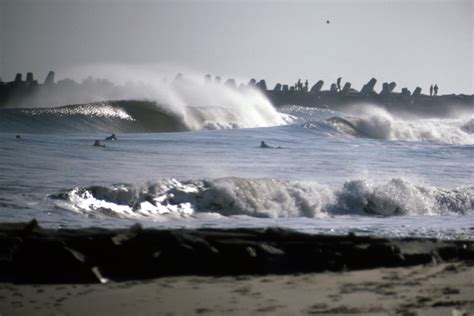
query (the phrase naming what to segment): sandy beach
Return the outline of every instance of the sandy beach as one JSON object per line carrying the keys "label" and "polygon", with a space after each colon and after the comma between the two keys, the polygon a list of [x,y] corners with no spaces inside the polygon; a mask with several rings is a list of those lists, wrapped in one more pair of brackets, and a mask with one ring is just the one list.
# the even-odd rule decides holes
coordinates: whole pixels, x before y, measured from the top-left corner
{"label": "sandy beach", "polygon": [[192,315],[196,314],[209,315],[344,315],[474,315],[474,267],[465,264],[457,263],[401,268],[385,268],[347,272],[333,272],[290,275],[243,276],[231,277],[199,277],[195,276],[167,277],[144,281],[112,282],[105,284],[17,285],[9,283],[0,283],[0,315]]}
{"label": "sandy beach", "polygon": [[250,315],[254,314],[283,315],[317,314],[330,315],[356,314],[363,315],[471,315],[474,311],[474,285],[473,242],[469,240],[441,240],[417,238],[393,239],[350,235],[344,236],[310,235],[282,229],[186,230],[153,230],[134,226],[126,230],[83,229],[71,230],[43,229],[35,222],[20,224],[1,224],[0,229],[0,315],[180,315],[211,314]]}

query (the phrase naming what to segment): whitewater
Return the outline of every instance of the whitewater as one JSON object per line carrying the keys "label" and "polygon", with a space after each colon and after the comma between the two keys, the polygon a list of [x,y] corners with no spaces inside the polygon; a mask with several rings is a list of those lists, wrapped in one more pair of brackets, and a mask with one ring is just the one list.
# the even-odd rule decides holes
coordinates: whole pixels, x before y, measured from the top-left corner
{"label": "whitewater", "polygon": [[[137,221],[147,227],[171,228],[188,227],[257,227],[280,226],[312,233],[343,234],[350,232],[387,236],[418,236],[446,238],[472,238],[474,234],[474,116],[465,113],[452,117],[399,117],[374,104],[360,104],[341,110],[288,106],[276,109],[258,91],[211,87],[201,90],[192,85],[185,85],[143,100],[134,99],[110,101],[106,100],[83,104],[0,110],[0,222],[28,221],[35,218],[46,227],[126,227]],[[117,135],[118,141],[104,141],[112,132]],[[96,139],[107,147],[92,147]],[[273,148],[259,148],[261,141],[265,142]]]}

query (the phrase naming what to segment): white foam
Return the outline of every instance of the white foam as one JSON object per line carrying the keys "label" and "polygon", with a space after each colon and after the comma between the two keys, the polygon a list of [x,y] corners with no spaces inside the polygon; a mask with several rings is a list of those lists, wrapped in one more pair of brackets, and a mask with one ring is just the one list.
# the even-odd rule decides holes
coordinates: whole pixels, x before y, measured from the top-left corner
{"label": "white foam", "polygon": [[96,187],[81,189],[77,188],[68,192],[66,201],[58,201],[58,206],[76,212],[105,214],[127,218],[160,218],[164,215],[185,216],[194,216],[199,213],[215,213],[226,216],[244,215],[254,217],[280,218],[299,217],[315,218],[333,215],[356,214],[370,216],[417,215],[474,215],[474,187],[467,187],[451,190],[433,187],[410,179],[394,178],[387,181],[377,182],[366,179],[356,179],[347,181],[341,188],[332,188],[313,182],[300,182],[269,179],[229,178],[216,179],[181,182],[173,179],[161,181],[153,185],[135,186]]}
{"label": "white foam", "polygon": [[[397,118],[383,109],[375,106],[359,106],[351,111],[356,117],[348,117],[341,120],[329,120],[332,125],[342,132],[362,137],[366,137],[386,140],[409,141],[427,141],[451,144],[474,144],[474,134],[469,132],[471,123],[467,118],[451,119],[405,119]],[[345,124],[345,120],[350,123]]]}

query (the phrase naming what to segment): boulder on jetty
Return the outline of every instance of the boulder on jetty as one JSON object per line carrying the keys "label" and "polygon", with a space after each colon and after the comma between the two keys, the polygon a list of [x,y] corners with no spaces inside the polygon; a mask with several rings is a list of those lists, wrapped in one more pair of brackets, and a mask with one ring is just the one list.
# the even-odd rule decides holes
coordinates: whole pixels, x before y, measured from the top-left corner
{"label": "boulder on jetty", "polygon": [[280,92],[282,89],[282,85],[279,83],[277,83],[274,88],[273,91],[275,91]]}
{"label": "boulder on jetty", "polygon": [[410,90],[407,89],[409,88],[402,88],[401,95],[404,97],[409,97],[411,94]]}
{"label": "boulder on jetty", "polygon": [[390,93],[389,88],[389,84],[386,82],[385,81],[382,85],[382,92],[381,90],[380,95],[386,95]]}
{"label": "boulder on jetty", "polygon": [[225,82],[224,86],[231,88],[234,88],[232,89],[236,88],[236,84],[234,79],[229,79]]}
{"label": "boulder on jetty", "polygon": [[205,77],[205,82],[206,84],[210,84],[212,81],[212,76],[210,74],[206,74]]}
{"label": "boulder on jetty", "polygon": [[256,85],[256,80],[252,78],[249,82],[248,85],[248,86],[252,87]]}
{"label": "boulder on jetty", "polygon": [[351,90],[351,84],[350,82],[346,82],[343,87],[342,89],[342,93],[346,94],[347,93]]}
{"label": "boulder on jetty", "polygon": [[288,92],[289,90],[289,86],[285,84],[285,85],[282,86],[282,92]]}
{"label": "boulder on jetty", "polygon": [[15,78],[14,82],[17,83],[23,82],[22,81],[22,75],[21,73],[17,73],[15,77]]}
{"label": "boulder on jetty", "polygon": [[395,82],[391,82],[388,87],[389,87],[389,91],[392,92],[393,92],[396,86],[396,83]]}
{"label": "boulder on jetty", "polygon": [[415,97],[419,97],[421,95],[422,89],[421,87],[416,87],[414,91],[413,92],[412,96]]}
{"label": "boulder on jetty", "polygon": [[338,91],[337,86],[335,83],[332,83],[330,87],[330,91],[334,93]]}
{"label": "boulder on jetty", "polygon": [[33,74],[32,72],[28,72],[27,74],[26,81],[29,84],[33,84],[34,81]]}
{"label": "boulder on jetty", "polygon": [[259,81],[256,86],[258,86],[256,87],[263,91],[266,91],[267,89],[266,81],[263,79]]}
{"label": "boulder on jetty", "polygon": [[53,71],[49,71],[49,72],[44,82],[45,85],[52,85],[56,82],[54,82],[55,72]]}
{"label": "boulder on jetty", "polygon": [[310,90],[311,93],[319,93],[321,90],[324,84],[324,81],[320,80],[315,84],[314,84]]}
{"label": "boulder on jetty", "polygon": [[364,85],[360,92],[362,93],[360,94],[373,94],[375,93],[374,88],[377,81],[375,78],[372,78],[368,83]]}

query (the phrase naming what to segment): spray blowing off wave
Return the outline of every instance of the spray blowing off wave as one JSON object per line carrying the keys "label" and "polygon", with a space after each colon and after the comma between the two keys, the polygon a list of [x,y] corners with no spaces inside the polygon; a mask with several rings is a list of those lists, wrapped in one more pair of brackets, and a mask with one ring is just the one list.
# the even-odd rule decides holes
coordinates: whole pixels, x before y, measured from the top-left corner
{"label": "spray blowing off wave", "polygon": [[1,130],[30,131],[34,132],[46,129],[53,131],[58,130],[77,131],[157,132],[192,131],[210,129],[265,127],[286,124],[285,117],[277,112],[263,94],[257,90],[249,87],[241,89],[211,84],[201,84],[194,81],[181,79],[168,85],[151,86],[147,91],[130,91],[128,96],[132,100],[94,102],[94,103],[47,108],[9,109],[1,110],[0,121]]}
{"label": "spray blowing off wave", "polygon": [[223,178],[219,179],[180,182],[172,179],[141,186],[122,185],[110,187],[97,186],[86,188],[76,188],[67,192],[49,196],[56,201],[56,207],[95,216],[110,216],[126,218],[147,218],[158,219],[165,214],[181,216],[188,216],[198,213],[216,213],[224,216],[241,215],[256,217],[282,218],[291,217],[307,217],[311,218],[332,215],[356,214],[370,216],[419,215],[435,215],[448,214],[469,215],[474,213],[474,186],[451,190],[416,184],[408,180],[397,178],[392,179],[385,183],[375,184],[365,180],[353,180],[346,182],[340,189],[333,189],[316,183],[285,181],[270,179]]}
{"label": "spray blowing off wave", "polygon": [[357,117],[343,117],[335,116],[325,121],[342,133],[351,135],[357,137],[363,137],[388,140],[413,141],[428,141],[449,144],[474,144],[474,138],[472,122],[465,119],[424,119],[404,120],[395,118],[385,110],[377,107],[364,107],[358,111]]}

